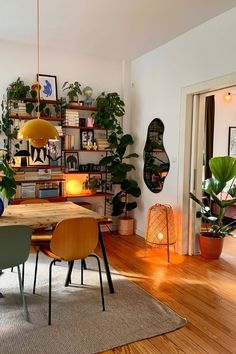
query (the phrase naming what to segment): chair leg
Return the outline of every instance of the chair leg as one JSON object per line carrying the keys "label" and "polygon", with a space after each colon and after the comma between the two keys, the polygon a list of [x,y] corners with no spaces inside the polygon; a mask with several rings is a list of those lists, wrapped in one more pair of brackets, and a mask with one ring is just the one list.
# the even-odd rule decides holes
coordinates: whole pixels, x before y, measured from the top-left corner
{"label": "chair leg", "polygon": [[24,283],[25,269],[25,263],[23,263],[22,266],[22,287],[24,291]]}
{"label": "chair leg", "polygon": [[12,267],[11,270],[12,273],[14,268],[14,267]]}
{"label": "chair leg", "polygon": [[81,285],[83,285],[83,277],[84,263],[84,259],[81,259]]}
{"label": "chair leg", "polygon": [[35,268],[34,277],[33,290],[33,294],[35,294],[36,286],[37,273],[38,263],[39,251],[38,249],[36,255]]}
{"label": "chair leg", "polygon": [[86,270],[87,270],[87,267],[85,259],[81,260],[83,265],[83,269]]}
{"label": "chair leg", "polygon": [[100,261],[97,255],[93,254],[89,255],[89,257],[93,257],[97,259],[99,273],[100,285],[101,292],[102,304],[103,311],[105,311],[104,293],[103,290],[102,277],[101,268]]}
{"label": "chair leg", "polygon": [[68,264],[68,270],[66,278],[65,285],[63,286],[68,287],[69,285],[70,283],[71,285],[71,276],[73,268],[74,262],[75,261],[69,261]]}
{"label": "chair leg", "polygon": [[49,304],[48,311],[48,325],[51,325],[51,295],[52,279],[52,266],[56,264],[56,262],[61,262],[61,260],[55,260],[55,259],[50,263],[49,270],[49,302],[48,306]]}
{"label": "chair leg", "polygon": [[22,302],[24,310],[24,316],[27,322],[29,320],[28,313],[27,305],[26,302],[23,289],[21,275],[20,268],[18,264],[17,268],[18,272],[19,285],[21,297]]}

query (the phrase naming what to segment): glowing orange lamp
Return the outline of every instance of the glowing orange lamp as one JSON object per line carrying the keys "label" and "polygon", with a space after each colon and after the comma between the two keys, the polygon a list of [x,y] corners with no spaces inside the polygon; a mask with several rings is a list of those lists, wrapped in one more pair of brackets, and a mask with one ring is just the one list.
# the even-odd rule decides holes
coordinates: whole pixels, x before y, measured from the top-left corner
{"label": "glowing orange lamp", "polygon": [[230,92],[228,92],[228,93],[224,95],[224,98],[225,102],[230,102],[232,100],[232,96]]}

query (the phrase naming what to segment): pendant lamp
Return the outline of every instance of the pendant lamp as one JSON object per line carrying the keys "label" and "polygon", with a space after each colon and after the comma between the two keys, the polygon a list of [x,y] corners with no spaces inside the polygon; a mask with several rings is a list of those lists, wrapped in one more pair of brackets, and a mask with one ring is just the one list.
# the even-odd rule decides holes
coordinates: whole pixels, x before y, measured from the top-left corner
{"label": "pendant lamp", "polygon": [[[46,120],[40,119],[39,105],[40,103],[40,91],[41,87],[39,82],[35,82],[32,86],[33,90],[37,91],[37,102],[38,106],[37,113],[37,118],[30,120],[21,127],[16,138],[28,140],[33,147],[37,148],[41,148],[45,146],[48,142],[48,140],[59,140],[59,136],[56,128]],[[37,58],[37,78],[38,80],[39,68],[39,0],[37,0]]]}

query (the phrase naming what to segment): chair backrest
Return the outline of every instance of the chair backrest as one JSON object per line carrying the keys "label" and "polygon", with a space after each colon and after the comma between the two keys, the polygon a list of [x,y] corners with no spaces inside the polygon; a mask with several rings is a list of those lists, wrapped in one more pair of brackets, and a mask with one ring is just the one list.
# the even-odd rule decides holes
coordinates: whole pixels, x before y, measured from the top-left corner
{"label": "chair backrest", "polygon": [[4,269],[16,266],[25,262],[29,255],[31,241],[32,229],[31,227],[22,225],[14,225],[10,226],[4,226],[0,227],[0,269]]}
{"label": "chair backrest", "polygon": [[91,217],[82,217],[76,218],[66,219],[58,223],[53,233],[51,241],[50,246],[51,251],[63,259],[68,261],[70,260],[83,259],[87,257],[91,252],[93,252],[98,242],[98,225],[96,219]]}
{"label": "chair backrest", "polygon": [[46,203],[50,203],[50,201],[46,199],[37,198],[34,198],[30,199],[26,199],[20,202],[20,204],[35,204]]}

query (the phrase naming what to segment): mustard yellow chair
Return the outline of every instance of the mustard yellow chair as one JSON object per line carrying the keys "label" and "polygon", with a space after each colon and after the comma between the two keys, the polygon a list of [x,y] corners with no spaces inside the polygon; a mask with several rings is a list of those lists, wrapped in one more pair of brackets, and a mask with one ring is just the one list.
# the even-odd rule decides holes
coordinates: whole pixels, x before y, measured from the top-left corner
{"label": "mustard yellow chair", "polygon": [[[52,234],[52,238],[49,246],[43,246],[39,248],[45,255],[53,259],[50,264],[49,269],[49,298],[48,321],[48,325],[51,325],[51,297],[52,275],[52,267],[56,262],[65,261],[72,265],[75,260],[83,260],[90,255],[97,259],[99,274],[101,292],[102,306],[103,311],[105,311],[103,288],[102,281],[101,268],[99,259],[96,254],[91,254],[97,246],[98,240],[98,225],[96,219],[89,217],[82,217],[80,218],[76,218],[66,219],[58,223]],[[69,267],[68,276],[70,279],[72,267]]]}
{"label": "mustard yellow chair", "polygon": [[[40,246],[45,246],[49,245],[50,242],[52,237],[52,231],[50,228],[49,230],[45,229],[37,229],[35,230],[34,230],[32,235],[31,242],[32,247],[35,249],[36,253],[35,273],[34,280],[33,289],[33,293],[35,293],[36,284],[37,272],[38,265],[39,249]],[[37,198],[34,198],[30,199],[25,199],[20,203],[23,204],[32,204],[51,203],[46,199]],[[24,274],[22,278],[24,279]],[[24,272],[24,268],[23,267],[23,272]]]}

